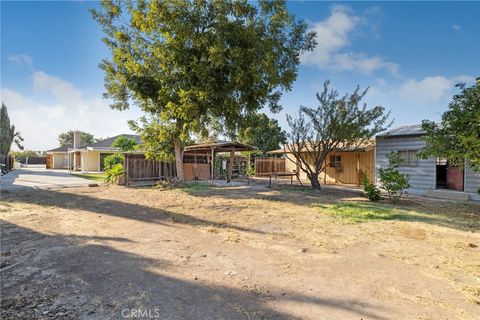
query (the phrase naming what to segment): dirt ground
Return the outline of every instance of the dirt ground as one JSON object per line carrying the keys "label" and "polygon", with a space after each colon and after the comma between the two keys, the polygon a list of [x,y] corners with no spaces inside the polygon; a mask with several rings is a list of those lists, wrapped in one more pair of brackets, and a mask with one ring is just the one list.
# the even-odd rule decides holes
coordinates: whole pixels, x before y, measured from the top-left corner
{"label": "dirt ground", "polygon": [[1,319],[114,319],[131,318],[188,319],[480,319],[480,204],[451,203],[427,200],[409,200],[396,207],[386,204],[371,205],[356,193],[331,189],[318,192],[283,185],[270,190],[262,186],[219,188],[195,185],[186,188],[165,190],[150,188],[129,189],[115,186],[88,187],[57,190],[21,190],[2,193],[1,210]]}

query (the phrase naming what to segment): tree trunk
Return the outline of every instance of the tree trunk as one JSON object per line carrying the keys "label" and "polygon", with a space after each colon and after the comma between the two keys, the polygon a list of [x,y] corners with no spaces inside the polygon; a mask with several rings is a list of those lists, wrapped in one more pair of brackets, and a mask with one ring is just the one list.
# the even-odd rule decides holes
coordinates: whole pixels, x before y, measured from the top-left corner
{"label": "tree trunk", "polygon": [[231,150],[230,155],[228,167],[227,179],[227,183],[230,183],[232,178],[233,165],[235,152]]}
{"label": "tree trunk", "polygon": [[315,173],[311,174],[307,174],[307,176],[311,183],[312,188],[319,190],[321,190],[321,185],[319,179],[319,173]]}
{"label": "tree trunk", "polygon": [[173,141],[176,165],[177,177],[180,181],[184,181],[183,160],[183,155],[184,151],[180,141],[177,137]]}

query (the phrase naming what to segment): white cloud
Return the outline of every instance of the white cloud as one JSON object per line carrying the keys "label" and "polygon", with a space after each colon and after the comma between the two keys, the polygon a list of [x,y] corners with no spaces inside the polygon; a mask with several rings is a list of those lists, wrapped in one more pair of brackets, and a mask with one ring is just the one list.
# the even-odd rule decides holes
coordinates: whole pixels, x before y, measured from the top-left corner
{"label": "white cloud", "polygon": [[392,112],[391,118],[396,120],[392,127],[403,125],[410,125],[419,123],[424,119],[436,121],[441,118],[442,113],[446,111],[453,95],[459,90],[454,87],[455,83],[454,77],[435,75],[421,78],[412,78],[404,80],[397,79],[391,80],[381,78],[376,81],[370,88],[365,99],[368,105],[381,105]]}
{"label": "white cloud", "polygon": [[28,67],[32,67],[33,65],[33,58],[25,54],[13,54],[8,56],[8,60],[18,65],[25,65]]}
{"label": "white cloud", "polygon": [[370,105],[382,105],[388,110],[392,110],[392,117],[396,119],[394,126],[413,124],[420,123],[422,119],[436,120],[440,119],[442,113],[446,111],[453,96],[458,90],[455,86],[459,79],[463,79],[470,84],[474,82],[474,78],[466,75],[461,75],[448,77],[439,75],[428,76],[418,79],[412,78],[400,81],[396,80],[387,80],[380,78],[371,86],[366,97],[366,102]]}
{"label": "white cloud", "polygon": [[54,98],[52,103],[42,103],[8,88],[2,88],[0,92],[1,100],[7,105],[11,121],[22,134],[25,139],[24,145],[27,149],[40,150],[50,149],[58,146],[57,136],[66,130],[77,129],[89,132],[95,136],[104,138],[123,133],[129,133],[127,121],[131,119],[137,119],[141,113],[135,108],[124,111],[113,110],[108,106],[108,102],[98,97],[90,98],[84,97],[81,91],[71,83],[62,79],[52,76],[40,71],[33,74],[33,85],[36,92],[49,93]]}
{"label": "white cloud", "polygon": [[462,27],[459,25],[456,24],[452,25],[453,30],[457,31],[458,32],[462,30]]}
{"label": "white cloud", "polygon": [[475,81],[475,77],[466,75],[457,75],[459,76],[452,77],[452,80],[456,82],[467,83],[474,83]]}
{"label": "white cloud", "polygon": [[313,24],[311,30],[317,32],[317,46],[313,51],[305,53],[302,57],[302,63],[309,65],[315,65],[323,69],[328,69],[336,71],[355,71],[368,74],[380,69],[385,69],[393,74],[397,74],[399,67],[396,63],[385,61],[381,56],[369,56],[363,53],[344,50],[351,44],[350,39],[354,31],[364,24],[369,24],[366,18],[353,15],[348,7],[344,6],[333,6],[331,9],[331,14],[327,19]]}
{"label": "white cloud", "polygon": [[453,89],[454,85],[453,81],[445,77],[441,76],[430,76],[418,81],[413,79],[406,81],[401,87],[399,92],[400,96],[407,100],[415,100],[421,102],[429,103],[437,101],[444,96]]}

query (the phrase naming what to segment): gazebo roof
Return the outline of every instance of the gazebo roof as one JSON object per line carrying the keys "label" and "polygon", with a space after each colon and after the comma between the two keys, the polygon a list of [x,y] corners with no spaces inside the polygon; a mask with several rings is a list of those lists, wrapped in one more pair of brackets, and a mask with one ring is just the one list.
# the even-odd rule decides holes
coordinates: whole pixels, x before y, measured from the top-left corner
{"label": "gazebo roof", "polygon": [[185,152],[211,152],[212,150],[215,152],[221,152],[242,151],[252,151],[256,149],[251,146],[237,142],[223,141],[216,141],[214,142],[197,144],[185,147]]}

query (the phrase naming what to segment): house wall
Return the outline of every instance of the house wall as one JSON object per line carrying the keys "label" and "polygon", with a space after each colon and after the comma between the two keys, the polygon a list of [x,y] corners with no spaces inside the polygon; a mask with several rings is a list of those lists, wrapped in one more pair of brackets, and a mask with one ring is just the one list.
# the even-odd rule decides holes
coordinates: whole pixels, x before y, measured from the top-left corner
{"label": "house wall", "polygon": [[[398,170],[409,177],[409,181],[411,186],[408,192],[414,194],[425,195],[430,191],[436,189],[436,159],[432,157],[427,159],[419,159],[418,166],[412,167],[407,167],[399,166]],[[419,137],[392,137],[388,138],[382,137],[377,137],[376,142],[376,152],[375,156],[376,166],[376,183],[379,184],[378,175],[378,169],[388,165],[388,160],[387,156],[390,151],[407,150],[420,150],[425,146],[425,142]],[[469,194],[470,199],[476,200],[480,200],[480,195],[476,192],[480,185],[480,174],[474,172],[467,164],[465,168],[464,183],[464,192]]]}
{"label": "house wall", "polygon": [[95,172],[99,172],[100,170],[100,152],[94,151],[84,151],[82,152],[81,153],[81,169],[82,171]]}
{"label": "house wall", "polygon": [[[430,158],[426,159],[418,159],[418,166],[410,167],[398,167],[398,170],[409,177],[409,181],[411,186],[408,192],[415,194],[425,194],[427,191],[435,189],[435,174],[436,162],[434,158]],[[420,150],[425,146],[425,142],[419,137],[392,137],[388,138],[382,137],[376,137],[376,183],[379,184],[378,175],[378,169],[387,167],[389,163],[387,155],[392,151],[407,150]]]}
{"label": "house wall", "polygon": [[[374,181],[374,150],[370,150],[363,152],[333,152],[328,154],[326,160],[327,164],[330,160],[330,156],[336,155],[341,157],[341,168],[338,168],[327,166],[326,170],[320,174],[319,179],[321,183],[359,184],[362,173],[365,173],[370,181]],[[287,158],[286,161],[286,172],[292,172],[295,170],[299,171],[299,179],[307,181],[308,179],[306,173],[301,170],[297,170],[296,163]],[[293,159],[291,155],[288,156]]]}
{"label": "house wall", "polygon": [[480,193],[479,195],[478,190],[480,187],[480,173],[476,173],[467,165],[465,169],[465,174],[464,187],[465,192],[469,193],[470,199],[480,201]]}
{"label": "house wall", "polygon": [[66,153],[53,153],[51,154],[52,160],[52,168],[55,169],[67,169],[68,167],[68,154]]}

